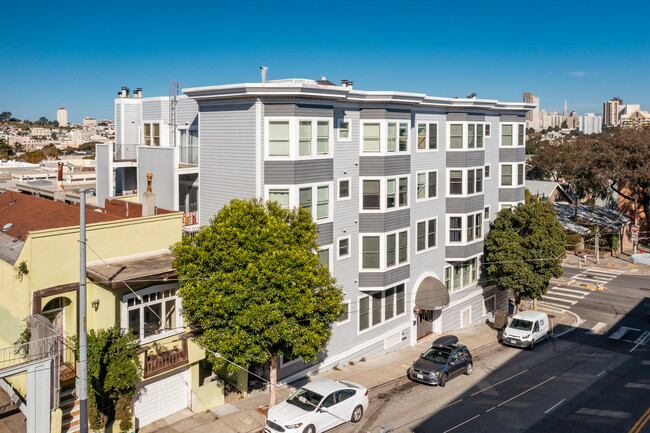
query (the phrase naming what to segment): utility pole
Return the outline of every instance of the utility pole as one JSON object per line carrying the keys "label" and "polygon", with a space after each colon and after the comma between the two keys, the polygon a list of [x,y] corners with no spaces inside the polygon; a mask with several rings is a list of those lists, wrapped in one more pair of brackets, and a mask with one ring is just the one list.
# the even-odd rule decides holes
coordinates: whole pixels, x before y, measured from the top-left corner
{"label": "utility pole", "polygon": [[80,429],[81,433],[88,433],[88,401],[87,366],[87,319],[86,315],[87,311],[86,304],[86,192],[83,188],[79,190],[80,196],[80,266],[79,289],[79,367],[79,380],[80,384],[79,388],[80,410]]}
{"label": "utility pole", "polygon": [[599,242],[600,238],[599,225],[596,226],[595,241],[595,249],[596,259],[596,263],[599,264]]}
{"label": "utility pole", "polygon": [[[638,185],[635,185],[635,194],[634,215],[634,224],[639,225],[637,210],[638,206],[637,193],[638,195]],[[633,254],[637,254],[638,252],[638,237],[637,240],[633,242]],[[647,221],[647,217],[646,215],[646,219]]]}

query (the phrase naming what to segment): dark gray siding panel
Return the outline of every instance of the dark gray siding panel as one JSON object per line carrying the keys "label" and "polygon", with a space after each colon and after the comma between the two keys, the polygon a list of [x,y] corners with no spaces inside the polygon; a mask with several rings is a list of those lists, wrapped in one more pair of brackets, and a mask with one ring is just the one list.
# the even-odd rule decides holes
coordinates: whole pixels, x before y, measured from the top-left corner
{"label": "dark gray siding panel", "polygon": [[520,187],[516,189],[515,200],[515,201],[519,202],[525,200],[525,187]]}
{"label": "dark gray siding panel", "polygon": [[512,148],[499,148],[499,162],[525,162],[525,149],[522,145],[522,147]]}
{"label": "dark gray siding panel", "polygon": [[319,159],[317,160],[293,161],[264,161],[264,179],[266,184],[296,184],[331,181],[333,178],[333,159]]}
{"label": "dark gray siding panel", "polygon": [[447,259],[451,259],[464,260],[475,255],[483,252],[484,247],[483,240],[466,246],[446,246],[445,252]]}
{"label": "dark gray siding panel", "polygon": [[266,116],[295,116],[295,104],[268,104],[268,103],[264,105],[264,112]]}
{"label": "dark gray siding panel", "polygon": [[311,117],[333,117],[333,106],[329,105],[299,104],[281,104],[267,103],[264,107],[266,116],[288,116]]}
{"label": "dark gray siding panel", "polygon": [[452,168],[475,167],[479,167],[484,165],[485,161],[484,153],[483,149],[478,151],[450,151],[446,152],[446,161],[447,167]]}
{"label": "dark gray siding panel", "polygon": [[500,122],[517,122],[518,120],[518,119],[517,115],[507,115],[503,114],[505,115],[500,115]]}
{"label": "dark gray siding panel", "polygon": [[[323,224],[319,224],[319,231],[317,241],[320,245],[329,245],[333,243],[333,223],[325,223]],[[331,253],[332,254],[336,253],[333,250]]]}
{"label": "dark gray siding panel", "polygon": [[481,194],[464,198],[446,198],[446,212],[452,214],[465,214],[474,212],[478,212],[484,209],[484,195]]}
{"label": "dark gray siding panel", "polygon": [[360,119],[364,120],[367,119],[384,119],[407,120],[411,119],[411,110],[397,110],[383,109],[367,108],[361,110],[360,115]]}
{"label": "dark gray siding panel", "polygon": [[388,232],[409,227],[410,223],[410,209],[406,209],[385,213],[359,213],[359,233],[371,233]]}
{"label": "dark gray siding panel", "polygon": [[466,213],[478,212],[484,210],[484,195],[480,195],[470,196],[465,199],[466,203]]}
{"label": "dark gray siding panel", "polygon": [[516,188],[499,188],[499,202],[517,202],[525,200],[525,187],[520,187]]}
{"label": "dark gray siding panel", "polygon": [[447,113],[447,121],[466,121],[468,117],[467,113]]}
{"label": "dark gray siding panel", "polygon": [[401,267],[384,272],[360,273],[359,276],[359,287],[383,288],[388,287],[398,282],[408,279],[410,276],[410,265],[401,266]]}
{"label": "dark gray siding panel", "polygon": [[466,202],[465,198],[446,198],[446,212],[452,214],[466,214]]}
{"label": "dark gray siding panel", "polygon": [[483,114],[468,114],[467,120],[471,122],[484,122],[485,120],[485,115]]}
{"label": "dark gray siding panel", "polygon": [[388,156],[363,156],[359,158],[359,170],[360,176],[386,176],[404,174],[410,173],[411,162],[410,155],[392,155]]}

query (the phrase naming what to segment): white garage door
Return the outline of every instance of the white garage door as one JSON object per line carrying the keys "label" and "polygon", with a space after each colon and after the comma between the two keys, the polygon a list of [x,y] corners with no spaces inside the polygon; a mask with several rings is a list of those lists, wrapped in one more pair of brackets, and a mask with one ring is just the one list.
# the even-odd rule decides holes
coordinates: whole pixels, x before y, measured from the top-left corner
{"label": "white garage door", "polygon": [[156,380],[143,386],[138,398],[134,403],[134,414],[138,421],[138,427],[142,427],[151,423],[188,407],[188,391],[190,386],[189,377],[189,369],[185,371]]}

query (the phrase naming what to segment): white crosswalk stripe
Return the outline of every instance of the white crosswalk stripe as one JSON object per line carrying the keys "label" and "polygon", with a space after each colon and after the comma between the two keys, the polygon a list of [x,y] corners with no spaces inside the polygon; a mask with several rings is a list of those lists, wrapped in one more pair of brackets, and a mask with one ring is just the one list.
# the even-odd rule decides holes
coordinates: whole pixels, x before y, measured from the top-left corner
{"label": "white crosswalk stripe", "polygon": [[588,268],[570,278],[566,283],[561,286],[556,285],[550,288],[540,302],[544,306],[550,309],[554,308],[564,311],[569,309],[590,294],[596,289],[604,287],[606,284],[624,273],[626,271],[613,269],[595,268]]}

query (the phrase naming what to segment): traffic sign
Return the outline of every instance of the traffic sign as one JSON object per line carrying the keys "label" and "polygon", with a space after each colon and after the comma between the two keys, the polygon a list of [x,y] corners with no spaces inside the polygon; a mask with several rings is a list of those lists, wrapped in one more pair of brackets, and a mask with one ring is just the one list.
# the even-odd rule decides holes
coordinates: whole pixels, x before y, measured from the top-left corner
{"label": "traffic sign", "polygon": [[638,235],[639,230],[639,226],[635,224],[631,226],[631,232],[632,234],[636,234]]}

